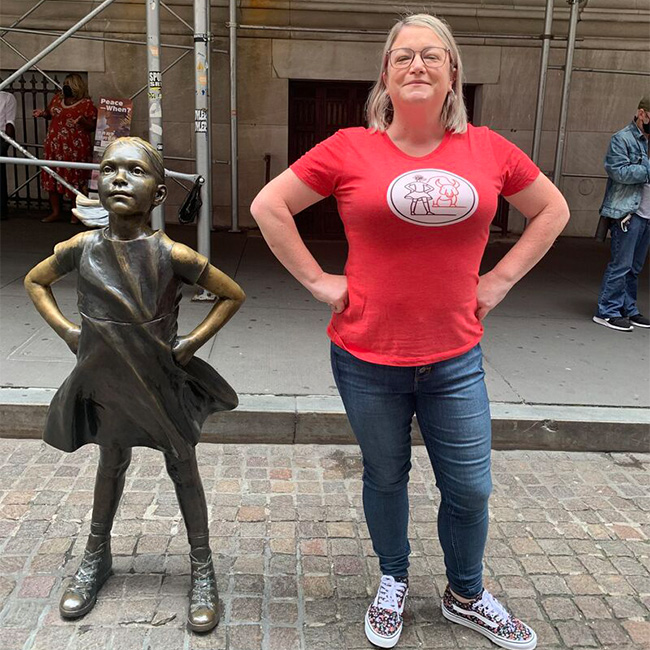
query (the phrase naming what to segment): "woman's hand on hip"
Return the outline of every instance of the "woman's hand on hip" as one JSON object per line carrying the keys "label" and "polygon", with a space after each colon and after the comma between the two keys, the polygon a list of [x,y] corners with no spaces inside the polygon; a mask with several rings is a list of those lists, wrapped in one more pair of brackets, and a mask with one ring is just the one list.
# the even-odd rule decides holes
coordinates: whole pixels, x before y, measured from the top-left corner
{"label": "woman's hand on hip", "polygon": [[477,318],[481,321],[486,317],[488,313],[498,305],[505,297],[511,288],[512,284],[500,277],[492,271],[491,271],[481,276],[480,275],[477,290]]}
{"label": "woman's hand on hip", "polygon": [[346,275],[336,275],[324,273],[312,284],[308,287],[312,294],[316,299],[329,305],[334,313],[340,313],[344,311],[348,304],[348,284]]}

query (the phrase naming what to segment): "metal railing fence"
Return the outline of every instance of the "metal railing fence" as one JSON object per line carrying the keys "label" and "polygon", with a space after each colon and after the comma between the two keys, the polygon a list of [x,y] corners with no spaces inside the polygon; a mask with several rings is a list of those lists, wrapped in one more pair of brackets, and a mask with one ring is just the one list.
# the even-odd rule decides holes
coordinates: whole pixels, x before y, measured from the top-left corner
{"label": "metal railing fence", "polygon": [[[47,120],[32,117],[33,109],[45,109],[58,89],[57,86],[38,72],[25,72],[9,84],[4,90],[13,94],[17,101],[16,130],[16,139],[39,158],[47,131]],[[31,209],[47,209],[49,205],[47,193],[42,191],[40,181],[40,168],[33,166],[11,165],[6,168],[9,199],[9,204],[16,207]],[[53,80],[60,84],[65,74],[51,73]],[[6,79],[10,74],[2,70],[0,80]],[[17,155],[10,147],[10,155]]]}

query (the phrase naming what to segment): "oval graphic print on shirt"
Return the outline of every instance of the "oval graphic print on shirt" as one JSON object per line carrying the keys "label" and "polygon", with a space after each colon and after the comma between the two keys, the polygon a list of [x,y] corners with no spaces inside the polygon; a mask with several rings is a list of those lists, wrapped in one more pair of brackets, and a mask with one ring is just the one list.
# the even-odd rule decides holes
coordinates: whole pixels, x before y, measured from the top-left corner
{"label": "oval graphic print on shirt", "polygon": [[465,220],[473,214],[478,206],[478,193],[470,182],[455,174],[439,169],[420,169],[405,173],[394,179],[387,190],[387,202],[392,212],[401,219],[421,226],[445,226]]}

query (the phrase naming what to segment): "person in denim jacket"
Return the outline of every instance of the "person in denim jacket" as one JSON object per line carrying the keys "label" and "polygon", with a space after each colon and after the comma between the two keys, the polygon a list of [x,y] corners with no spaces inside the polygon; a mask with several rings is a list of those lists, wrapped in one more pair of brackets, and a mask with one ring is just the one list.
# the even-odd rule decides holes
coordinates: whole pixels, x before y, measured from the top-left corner
{"label": "person in denim jacket", "polygon": [[648,140],[650,136],[650,94],[640,100],[635,118],[630,124],[612,136],[604,164],[608,177],[605,195],[600,211],[601,217],[608,219],[611,236],[611,259],[604,273],[598,300],[597,313],[593,318],[594,322],[618,331],[631,331],[633,327],[650,328],[650,319],[642,315],[637,307],[637,294],[638,276],[644,265],[650,241],[650,163],[648,155]]}

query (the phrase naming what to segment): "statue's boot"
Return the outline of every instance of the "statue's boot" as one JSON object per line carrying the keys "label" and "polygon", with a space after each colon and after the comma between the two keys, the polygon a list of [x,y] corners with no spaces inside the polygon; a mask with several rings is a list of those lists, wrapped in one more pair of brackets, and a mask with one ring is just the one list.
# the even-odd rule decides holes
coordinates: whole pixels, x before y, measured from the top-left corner
{"label": "statue's boot", "polygon": [[83,616],[91,610],[96,602],[97,594],[112,572],[112,559],[109,539],[99,545],[95,551],[85,550],[80,565],[71,582],[62,595],[59,605],[59,610],[62,617],[67,618],[77,618]]}
{"label": "statue's boot", "polygon": [[205,547],[195,549],[190,553],[191,569],[191,591],[189,595],[190,600],[188,618],[188,629],[197,632],[207,632],[213,629],[219,622],[219,612],[217,584],[210,549]]}

